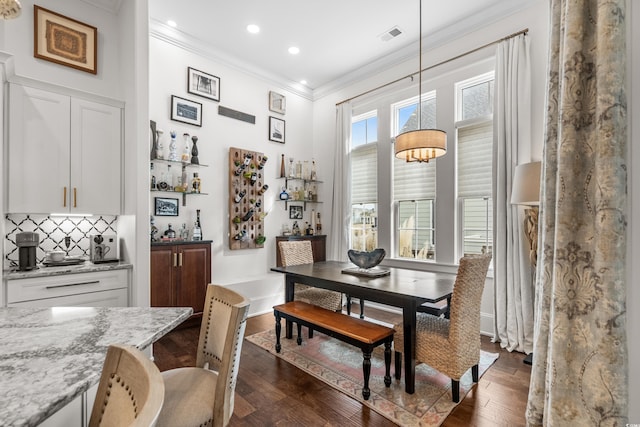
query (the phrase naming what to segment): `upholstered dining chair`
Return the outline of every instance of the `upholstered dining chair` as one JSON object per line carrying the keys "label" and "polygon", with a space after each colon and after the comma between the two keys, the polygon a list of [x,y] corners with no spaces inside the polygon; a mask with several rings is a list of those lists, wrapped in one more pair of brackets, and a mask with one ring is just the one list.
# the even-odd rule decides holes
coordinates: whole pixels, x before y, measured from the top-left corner
{"label": "upholstered dining chair", "polygon": [[[417,312],[416,337],[416,361],[425,363],[451,378],[453,402],[459,402],[459,381],[464,373],[471,367],[473,383],[478,381],[478,366],[480,355],[480,313],[481,299],[491,255],[467,255],[460,259],[451,301],[449,318],[435,316],[425,313]],[[396,332],[394,336],[396,379],[400,377],[402,360],[401,351],[404,347],[403,338],[403,325],[402,321],[394,326]]]}
{"label": "upholstered dining chair", "polygon": [[[313,287],[301,284],[295,284],[294,289],[294,300],[302,301],[314,305],[319,306],[332,311],[342,311],[342,294],[338,292]],[[279,241],[278,245],[282,261],[284,267],[296,265],[309,264],[314,263],[311,242],[307,240],[303,241]]]}
{"label": "upholstered dining chair", "polygon": [[164,397],[164,386],[161,374],[157,367],[144,353],[132,346],[116,344],[109,345],[89,422],[89,427],[121,427],[125,426],[136,427],[145,427],[154,425],[162,406]]}
{"label": "upholstered dining chair", "polygon": [[208,284],[196,358],[196,366],[179,368],[162,372],[165,386],[165,401],[156,426],[186,427],[193,426],[227,426],[234,408],[234,396],[241,352],[249,305],[249,301],[241,295],[223,286]]}

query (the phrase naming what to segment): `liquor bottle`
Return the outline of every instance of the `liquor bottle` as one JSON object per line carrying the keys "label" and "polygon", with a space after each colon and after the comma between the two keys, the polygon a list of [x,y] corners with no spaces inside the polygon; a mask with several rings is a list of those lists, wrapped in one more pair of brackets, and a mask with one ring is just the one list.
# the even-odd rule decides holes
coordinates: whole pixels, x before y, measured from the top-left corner
{"label": "liquor bottle", "polygon": [[310,217],[310,225],[311,229],[315,232],[316,228],[316,217],[315,210],[312,209]]}
{"label": "liquor bottle", "polygon": [[253,208],[250,208],[247,212],[242,218],[243,221],[249,221],[255,212]]}
{"label": "liquor bottle", "polygon": [[184,142],[184,149],[181,158],[182,163],[183,162],[187,162],[187,164],[190,160],[190,152],[189,141],[190,137],[189,133],[184,132],[183,136]]}
{"label": "liquor bottle", "polygon": [[295,176],[296,178],[301,179],[302,177],[302,165],[301,161],[298,161],[296,165]]}
{"label": "liquor bottle", "polygon": [[310,178],[311,173],[310,172],[309,163],[306,159],[303,164],[302,174],[302,178],[305,180],[309,180]]}
{"label": "liquor bottle", "polygon": [[168,160],[173,161],[179,161],[179,159],[177,153],[177,151],[176,132],[172,130],[170,133],[171,139],[170,143],[169,148],[170,151]]}
{"label": "liquor bottle", "polygon": [[242,190],[235,196],[234,201],[235,203],[239,203],[246,194],[246,191],[244,190]]}
{"label": "liquor bottle", "polygon": [[201,191],[201,180],[199,177],[197,172],[194,172],[192,181],[191,186],[191,192],[194,193],[200,193]]}
{"label": "liquor bottle", "polygon": [[290,157],[289,160],[289,177],[291,178],[295,178],[295,174],[294,161],[293,157]]}
{"label": "liquor bottle", "polygon": [[202,232],[200,220],[200,209],[196,209],[196,220],[194,225],[193,234],[193,239],[194,241],[198,241],[202,240]]}
{"label": "liquor bottle", "polygon": [[171,168],[171,164],[167,165],[167,173],[166,180],[165,182],[167,187],[167,191],[173,191],[174,188],[173,183],[174,177],[173,179],[173,174]]}
{"label": "liquor bottle", "polygon": [[169,223],[168,225],[168,229],[164,231],[164,236],[170,239],[174,239],[176,236],[175,230],[172,229],[172,224]]}
{"label": "liquor bottle", "polygon": [[183,240],[188,240],[189,233],[186,227],[186,223],[182,223],[182,225],[180,231],[180,238]]}
{"label": "liquor bottle", "polygon": [[321,234],[322,228],[320,217],[320,212],[317,213],[316,228],[316,234]]}
{"label": "liquor bottle", "polygon": [[280,173],[280,177],[283,178],[286,176],[285,173],[285,155],[283,154],[282,153],[281,158]]}
{"label": "liquor bottle", "polygon": [[258,169],[261,170],[263,169],[268,159],[267,155],[263,156],[259,164],[258,165]]}
{"label": "liquor bottle", "polygon": [[156,190],[157,188],[156,176],[155,176],[154,172],[154,168],[153,163],[150,164],[151,176],[151,184],[150,186],[151,190]]}
{"label": "liquor bottle", "polygon": [[182,187],[183,187],[181,191],[186,192],[187,192],[189,188],[189,184],[186,169],[187,168],[183,165],[182,169],[181,178]]}

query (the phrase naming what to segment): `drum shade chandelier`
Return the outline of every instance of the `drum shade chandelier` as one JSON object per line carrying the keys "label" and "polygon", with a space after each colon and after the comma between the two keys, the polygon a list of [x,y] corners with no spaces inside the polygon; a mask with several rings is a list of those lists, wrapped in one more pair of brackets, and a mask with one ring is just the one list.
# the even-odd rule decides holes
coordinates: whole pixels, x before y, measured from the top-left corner
{"label": "drum shade chandelier", "polygon": [[446,154],[447,148],[447,136],[444,131],[437,129],[422,129],[422,113],[421,109],[422,105],[422,0],[419,0],[419,79],[418,90],[419,94],[417,111],[418,115],[418,129],[405,132],[398,135],[395,141],[395,156],[399,159],[404,159],[408,162],[426,162]]}
{"label": "drum shade chandelier", "polygon": [[4,19],[12,19],[18,17],[21,13],[21,6],[19,0],[0,0],[0,16]]}

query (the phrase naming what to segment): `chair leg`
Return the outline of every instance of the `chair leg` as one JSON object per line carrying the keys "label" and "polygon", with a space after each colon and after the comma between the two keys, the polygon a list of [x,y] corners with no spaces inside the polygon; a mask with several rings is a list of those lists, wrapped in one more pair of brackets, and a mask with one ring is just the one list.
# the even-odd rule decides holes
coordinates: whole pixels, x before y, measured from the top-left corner
{"label": "chair leg", "polygon": [[459,381],[451,379],[452,398],[452,402],[459,403],[460,399],[460,395],[459,390],[460,389],[459,385]]}
{"label": "chair leg", "polygon": [[302,344],[302,325],[299,321],[297,324],[297,344],[300,345]]}
{"label": "chair leg", "polygon": [[394,366],[395,372],[395,377],[398,381],[399,380],[401,379],[402,359],[402,353],[395,351],[395,368]]}
{"label": "chair leg", "polygon": [[478,382],[479,376],[478,364],[477,364],[473,366],[472,367],[472,378],[473,382]]}

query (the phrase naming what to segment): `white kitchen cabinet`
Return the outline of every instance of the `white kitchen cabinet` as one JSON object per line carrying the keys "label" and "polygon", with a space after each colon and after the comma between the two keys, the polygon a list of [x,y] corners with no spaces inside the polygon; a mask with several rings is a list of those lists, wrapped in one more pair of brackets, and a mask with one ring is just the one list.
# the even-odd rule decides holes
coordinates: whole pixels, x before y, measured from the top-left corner
{"label": "white kitchen cabinet", "polygon": [[8,198],[7,213],[73,213],[117,215],[121,213],[122,185],[121,173],[122,109],[115,106],[37,88],[11,83],[9,94],[9,135],[7,159],[8,175],[7,188]]}
{"label": "white kitchen cabinet", "polygon": [[30,307],[81,306],[90,307],[113,306],[128,306],[128,270],[103,271],[30,278],[10,279],[6,281],[7,307]]}

